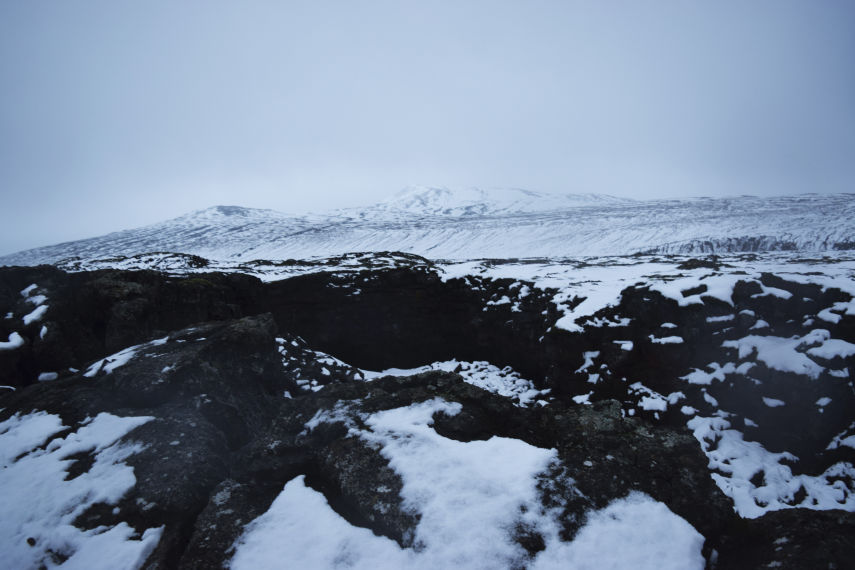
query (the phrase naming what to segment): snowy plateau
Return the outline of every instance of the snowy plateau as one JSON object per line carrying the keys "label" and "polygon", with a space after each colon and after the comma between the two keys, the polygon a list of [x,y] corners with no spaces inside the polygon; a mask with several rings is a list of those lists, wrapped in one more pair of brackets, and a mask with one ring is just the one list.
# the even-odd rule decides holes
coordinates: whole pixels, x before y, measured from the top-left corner
{"label": "snowy plateau", "polygon": [[597,195],[548,195],[522,190],[409,188],[372,207],[298,216],[223,205],[145,227],[0,257],[0,568],[171,569],[334,569],[644,569],[853,568],[855,546],[855,194],[640,201]]}

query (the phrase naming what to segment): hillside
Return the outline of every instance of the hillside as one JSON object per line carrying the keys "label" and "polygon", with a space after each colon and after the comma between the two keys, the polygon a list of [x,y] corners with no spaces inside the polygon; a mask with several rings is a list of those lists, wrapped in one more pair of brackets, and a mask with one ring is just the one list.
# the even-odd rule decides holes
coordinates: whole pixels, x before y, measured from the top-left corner
{"label": "hillside", "polygon": [[153,225],[89,239],[35,249],[0,257],[1,265],[33,265],[58,262],[75,256],[85,260],[159,252],[179,252],[218,260],[287,259],[339,255],[351,252],[401,251],[436,259],[629,255],[636,253],[714,253],[768,251],[834,251],[855,248],[855,195],[813,195],[766,198],[748,197],[645,201],[624,200],[600,195],[547,195],[523,190],[463,191],[429,188],[410,188],[383,202],[369,207],[298,216],[233,206],[216,206]]}

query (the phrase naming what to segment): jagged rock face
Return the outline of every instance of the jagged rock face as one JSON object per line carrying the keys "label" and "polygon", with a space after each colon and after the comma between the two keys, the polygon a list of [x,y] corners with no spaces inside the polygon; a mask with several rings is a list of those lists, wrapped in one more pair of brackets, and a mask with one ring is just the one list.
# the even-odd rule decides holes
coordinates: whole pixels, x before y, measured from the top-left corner
{"label": "jagged rock face", "polygon": [[[97,358],[194,323],[271,312],[282,328],[307,338],[313,347],[329,352],[359,367],[381,370],[394,366],[408,367],[445,359],[488,360],[499,365],[511,365],[531,377],[543,376],[542,364],[535,359],[514,358],[533,348],[557,314],[544,295],[530,295],[523,303],[525,311],[512,316],[505,310],[482,311],[493,291],[505,289],[513,280],[472,284],[459,279],[445,284],[432,272],[403,270],[345,275],[322,273],[266,284],[245,275],[206,274],[187,278],[165,278],[158,273],[105,271],[66,274],[51,268],[11,270],[0,273],[0,290],[16,320],[31,309],[18,292],[32,283],[40,283],[40,289],[49,293],[50,311],[45,319],[20,330],[29,339],[28,350],[16,354],[19,365],[3,367],[0,383],[23,385],[34,382],[39,371],[79,367]],[[39,334],[42,325],[49,331],[43,338]]]}
{"label": "jagged rock face", "polygon": [[[0,393],[0,420],[11,426],[55,414],[64,425],[9,459],[11,468],[38,456],[37,446],[60,454],[73,436],[111,418],[142,418],[112,445],[91,445],[63,458],[70,482],[94,477],[111,452],[133,471],[134,481],[119,496],[89,505],[71,520],[81,531],[135,529],[126,543],[139,545],[138,558],[149,568],[211,568],[230,562],[249,522],[263,516],[288,483],[302,476],[344,520],[415,552],[425,549],[421,525],[430,514],[413,507],[407,498],[409,479],[380,438],[383,416],[420,406],[435,406],[422,430],[448,444],[510,440],[554,455],[538,474],[534,501],[539,519],[520,517],[507,537],[522,566],[533,564],[559,541],[573,540],[591,513],[634,491],[660,501],[704,536],[704,557],[719,568],[749,568],[775,562],[794,569],[829,562],[845,564],[855,552],[850,533],[855,520],[850,512],[793,509],[746,520],[734,515],[732,497],[721,492],[708,467],[732,438],[723,428],[704,430],[680,409],[692,406],[700,420],[726,408],[728,421],[771,452],[789,451],[800,459],[786,465],[797,475],[836,478],[841,508],[848,508],[854,485],[848,473],[829,474],[834,465],[854,460],[850,446],[825,447],[853,424],[852,356],[833,356],[830,341],[855,342],[855,320],[844,314],[822,324],[828,335],[815,335],[803,317],[849,298],[839,291],[798,284],[770,275],[735,287],[733,307],[701,293],[702,303],[683,306],[646,287],[627,288],[618,304],[593,315],[602,323],[632,322],[632,326],[588,326],[576,333],[551,327],[559,313],[547,291],[515,296],[512,280],[442,279],[428,270],[398,270],[313,275],[266,284],[242,275],[207,274],[184,278],[149,272],[64,273],[50,268],[0,270],[0,310],[12,316],[2,321],[0,341],[18,332],[22,346],[0,352],[1,382],[19,389]],[[530,408],[471,384],[453,372],[433,372],[365,381],[366,370],[416,366],[452,358],[511,366],[548,393]],[[793,339],[793,353],[813,356],[825,365],[805,371],[776,370],[761,357],[763,348],[746,341],[761,320],[776,338]],[[23,536],[23,559],[57,563],[86,550],[86,536],[59,549],[46,535]],[[808,506],[814,490],[807,481],[787,506]],[[549,519],[561,530],[552,538],[541,521]],[[773,473],[751,478],[758,490]],[[764,287],[790,293],[764,296]],[[681,342],[656,342],[679,334]],[[44,305],[42,315],[23,321]],[[786,403],[769,407],[764,398]],[[508,295],[514,303],[493,302]],[[728,475],[720,464],[713,473]]]}
{"label": "jagged rock face", "polygon": [[[255,280],[241,275],[208,275],[203,278],[170,280],[155,272],[128,272],[106,271],[92,273],[70,274],[46,266],[32,269],[12,268],[0,271],[0,305],[11,317],[0,321],[0,336],[5,337],[16,329],[29,340],[22,351],[12,353],[0,352],[0,359],[8,359],[0,371],[0,384],[21,385],[33,382],[41,371],[56,371],[60,375],[68,367],[79,368],[95,359],[132,345],[164,335],[193,323],[237,317],[247,313],[245,307],[253,296]],[[20,319],[32,311],[32,296],[24,298],[19,292],[30,285],[39,283],[38,290],[46,293],[49,312],[42,318],[20,327]]]}
{"label": "jagged rock face", "polygon": [[544,363],[536,357],[539,339],[556,318],[556,310],[545,293],[528,295],[522,302],[522,311],[512,315],[509,309],[501,307],[485,311],[487,301],[499,291],[507,291],[512,279],[492,281],[455,279],[445,283],[434,273],[426,271],[392,271],[341,276],[317,274],[267,284],[268,306],[282,326],[303,336],[313,346],[337,356],[357,366],[371,370],[384,370],[391,367],[412,367],[431,362],[456,358],[463,360],[487,360],[499,366],[510,365],[525,375],[536,378],[545,376]]}

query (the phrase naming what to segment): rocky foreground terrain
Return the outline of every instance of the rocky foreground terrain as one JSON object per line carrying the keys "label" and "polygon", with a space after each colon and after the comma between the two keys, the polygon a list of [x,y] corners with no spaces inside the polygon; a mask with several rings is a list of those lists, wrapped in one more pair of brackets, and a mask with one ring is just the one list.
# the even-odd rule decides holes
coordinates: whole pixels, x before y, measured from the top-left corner
{"label": "rocky foreground terrain", "polygon": [[[851,568],[855,559],[855,304],[849,259],[677,258],[620,258],[595,262],[495,260],[442,266],[408,254],[379,254],[310,262],[263,262],[225,269],[193,256],[154,255],[95,264],[61,269],[52,266],[0,268],[0,488],[0,566],[8,568],[402,568]],[[596,281],[612,270],[625,278]]]}

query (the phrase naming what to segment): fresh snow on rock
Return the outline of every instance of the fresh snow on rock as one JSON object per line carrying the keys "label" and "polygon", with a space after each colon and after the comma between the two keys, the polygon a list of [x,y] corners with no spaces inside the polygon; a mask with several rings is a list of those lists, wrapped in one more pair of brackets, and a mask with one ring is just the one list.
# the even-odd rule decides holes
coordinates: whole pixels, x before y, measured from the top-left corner
{"label": "fresh snow on rock", "polygon": [[[821,510],[836,509],[855,510],[855,495],[842,479],[855,477],[855,469],[851,464],[842,462],[829,467],[824,473],[816,476],[793,474],[791,468],[783,461],[797,461],[796,457],[787,452],[777,453],[769,452],[760,443],[744,440],[741,432],[731,428],[730,422],[720,417],[698,417],[690,420],[687,425],[693,432],[709,459],[713,478],[724,493],[734,501],[734,508],[739,515],[746,518],[756,518],[770,511],[798,507]],[[800,492],[805,493],[805,498],[798,502],[796,497]],[[755,482],[759,473],[759,484]]]}
{"label": "fresh snow on rock", "polygon": [[[40,567],[138,569],[158,543],[162,529],[147,529],[140,535],[124,521],[113,526],[82,530],[73,525],[76,518],[96,503],[116,504],[136,482],[132,468],[123,461],[141,449],[139,445],[116,443],[128,433],[153,418],[147,417],[120,417],[102,413],[62,437],[56,437],[67,429],[58,416],[38,412],[22,416],[17,414],[0,423],[0,486],[4,491],[0,496],[0,550],[3,554],[1,565],[6,568],[36,568]],[[67,479],[67,470],[74,460],[69,457],[81,453],[92,453],[95,461],[88,470],[72,479]],[[55,554],[68,559],[60,565],[55,562]],[[54,436],[44,448],[38,447]]]}
{"label": "fresh snow on rock", "polygon": [[140,350],[153,346],[157,346],[167,343],[168,337],[163,338],[126,348],[112,355],[99,360],[90,365],[84,374],[85,377],[91,378],[102,372],[109,375],[114,370],[126,364],[137,355]]}
{"label": "fresh snow on rock", "polygon": [[458,373],[468,383],[488,391],[512,399],[517,405],[527,406],[537,401],[544,402],[543,398],[548,395],[549,390],[537,390],[532,381],[520,377],[519,373],[509,367],[499,368],[485,361],[468,362],[455,360],[437,362],[411,369],[403,369],[393,368],[379,372],[362,370],[363,377],[367,380],[371,380],[385,376],[405,376],[435,370]]}
{"label": "fresh snow on rock", "polygon": [[808,349],[807,352],[810,355],[827,360],[831,360],[838,357],[845,358],[855,355],[855,344],[844,341],[840,339],[835,339],[827,338],[821,345]]}
{"label": "fresh snow on rock", "polygon": [[[353,526],[331,508],[323,495],[305,485],[305,477],[301,475],[287,483],[268,511],[250,523],[236,545],[234,556],[230,562],[231,570],[251,570],[275,567],[284,559],[295,568],[373,570],[389,570],[435,568],[429,554],[404,551],[391,539],[376,535],[367,529]],[[700,551],[705,540],[693,527],[662,504],[641,493],[632,493],[628,497],[614,501],[604,509],[588,513],[586,524],[571,543],[555,543],[538,555],[529,567],[533,570],[622,570],[629,568],[640,570],[690,570],[703,568],[705,563]],[[498,570],[502,568],[476,563],[471,565],[454,564],[462,570]]]}
{"label": "fresh snow on rock", "polygon": [[756,359],[763,362],[770,368],[782,371],[805,375],[815,379],[824,369],[798,349],[815,343],[827,341],[829,337],[829,331],[821,329],[816,329],[803,337],[784,338],[771,336],[761,336],[751,335],[735,341],[725,341],[722,346],[726,347],[737,348],[739,352],[739,358],[745,358],[756,351]]}
{"label": "fresh snow on rock", "polygon": [[732,363],[726,363],[723,367],[716,362],[712,362],[706,366],[712,370],[708,372],[699,369],[695,369],[687,375],[680,377],[691,384],[705,385],[709,385],[716,381],[724,381],[726,374],[730,374],[736,372],[736,366]]}
{"label": "fresh snow on rock", "polygon": [[38,284],[34,283],[21,290],[20,295],[25,298],[29,298],[33,291],[34,291],[38,288]]}
{"label": "fresh snow on rock", "polygon": [[23,338],[18,332],[12,332],[8,337],[8,341],[0,341],[0,351],[13,350],[22,346],[26,343]]}
{"label": "fresh snow on rock", "polygon": [[704,538],[686,521],[672,512],[663,504],[641,493],[636,492],[623,499],[616,500],[601,510],[588,513],[586,525],[581,529],[572,542],[554,545],[536,558],[530,570],[557,570],[561,569],[588,570],[623,570],[627,569],[686,570],[705,568],[705,560],[701,554]]}
{"label": "fresh snow on rock", "polygon": [[650,335],[649,338],[652,343],[657,344],[681,344],[684,342],[683,338],[679,336],[657,337]]}
{"label": "fresh snow on rock", "polygon": [[[556,451],[536,448],[518,440],[496,437],[483,441],[461,442],[440,436],[431,426],[434,413],[457,414],[461,405],[438,399],[362,416],[359,428],[343,409],[313,419],[306,427],[313,430],[322,422],[344,422],[352,434],[377,446],[403,480],[404,507],[420,515],[413,539],[414,548],[401,549],[396,542],[350,525],[330,508],[323,495],[306,487],[303,476],[290,481],[268,511],[250,523],[235,545],[232,570],[269,567],[286,558],[300,568],[398,569],[409,568],[511,569],[525,565],[540,570],[575,568],[701,569],[703,537],[683,519],[673,514],[666,506],[638,492],[616,500],[600,511],[588,512],[586,523],[569,544],[558,539],[557,513],[546,511],[538,502],[535,483],[539,474],[556,461]],[[529,555],[513,540],[512,531],[521,525],[534,529],[543,535],[546,548],[529,561]]]}
{"label": "fresh snow on rock", "polygon": [[456,415],[461,406],[437,399],[407,407],[380,412],[365,418],[369,430],[358,432],[360,437],[379,445],[391,468],[401,476],[404,485],[401,492],[405,507],[421,514],[414,538],[415,544],[424,546],[424,555],[432,558],[432,568],[467,567],[512,567],[521,561],[522,548],[511,541],[508,530],[526,518],[519,513],[522,507],[534,514],[538,509],[534,478],[556,459],[556,451],[537,448],[518,440],[496,437],[483,441],[460,442],[440,436],[431,427],[433,414]]}
{"label": "fresh snow on rock", "polygon": [[48,306],[44,304],[47,300],[46,296],[41,294],[33,295],[33,294],[38,288],[38,284],[32,284],[19,292],[29,304],[35,305],[34,309],[23,317],[22,320],[25,326],[41,320],[47,312]]}
{"label": "fresh snow on rock", "polygon": [[388,538],[376,535],[368,529],[352,526],[331,508],[322,494],[307,487],[302,475],[287,483],[282,491],[267,511],[247,525],[244,534],[235,545],[235,552],[229,566],[232,570],[254,570],[279,567],[286,559],[291,567],[306,569],[364,568],[374,570],[395,570],[406,567],[407,557],[396,543]]}
{"label": "fresh snow on rock", "polygon": [[[554,289],[553,301],[563,313],[554,326],[573,332],[580,332],[587,326],[600,326],[604,324],[594,317],[597,312],[618,304],[623,290],[630,287],[641,289],[647,288],[677,302],[680,306],[701,305],[705,296],[733,305],[733,289],[739,281],[760,284],[763,273],[773,273],[797,283],[818,285],[824,289],[837,288],[855,297],[855,258],[842,254],[822,265],[823,273],[818,275],[816,263],[786,254],[767,254],[759,257],[721,256],[721,262],[726,265],[717,271],[702,267],[691,269],[676,269],[675,265],[693,258],[664,259],[658,256],[602,257],[579,259],[546,259],[514,260],[498,263],[492,260],[452,261],[436,264],[445,281],[470,275],[494,279],[509,278],[526,281],[543,290]],[[848,303],[834,303],[834,310],[855,315],[855,307]],[[768,328],[768,323],[758,319],[755,329]]]}
{"label": "fresh snow on rock", "polygon": [[22,318],[24,325],[28,325],[32,323],[40,321],[46,313],[49,305],[40,305]]}

